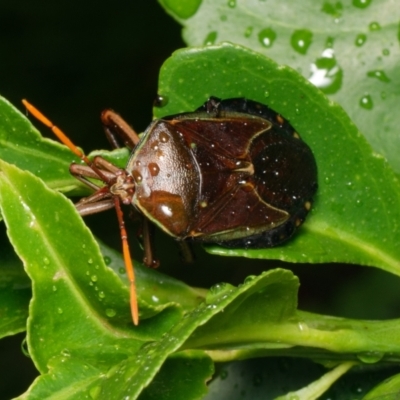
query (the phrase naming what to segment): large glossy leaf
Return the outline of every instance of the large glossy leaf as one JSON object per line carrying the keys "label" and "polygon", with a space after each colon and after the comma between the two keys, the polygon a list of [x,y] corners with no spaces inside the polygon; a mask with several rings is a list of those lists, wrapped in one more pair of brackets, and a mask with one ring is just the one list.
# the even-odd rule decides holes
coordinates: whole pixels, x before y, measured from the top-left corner
{"label": "large glossy leaf", "polygon": [[159,0],[166,10],[184,26],[183,36],[188,45],[196,46],[227,41],[246,46],[272,58],[280,64],[290,65],[336,101],[341,104],[375,149],[386,157],[396,172],[400,173],[400,159],[398,155],[400,140],[398,133],[400,115],[392,111],[397,109],[400,97],[400,76],[398,72],[400,65],[400,9],[397,3],[389,0],[375,1],[358,0],[343,2],[306,0],[301,2],[270,0],[207,0],[185,3],[169,0]]}
{"label": "large glossy leaf", "polygon": [[[0,203],[10,238],[32,281],[33,293],[28,324],[28,349],[41,375],[22,398],[30,399],[54,397],[67,399],[87,396],[108,398],[125,396],[151,398],[161,391],[167,380],[181,394],[177,398],[195,399],[204,393],[204,380],[212,374],[210,358],[221,361],[265,355],[293,355],[313,358],[343,360],[358,360],[368,363],[375,363],[381,360],[396,361],[400,358],[400,345],[398,335],[398,321],[358,321],[314,315],[297,310],[298,279],[289,271],[279,269],[266,272],[257,277],[249,277],[242,286],[218,285],[211,289],[204,303],[198,304],[201,293],[171,279],[166,279],[153,270],[147,279],[145,269],[139,275],[141,324],[134,328],[130,318],[127,285],[106,264],[115,264],[114,269],[119,271],[122,265],[115,253],[108,251],[103,255],[71,203],[60,194],[49,189],[36,177],[1,161],[0,168]],[[192,365],[191,385],[182,385],[177,373],[185,365]],[[181,353],[172,359],[162,368],[169,356],[177,352]],[[167,365],[176,365],[173,371]]]}
{"label": "large glossy leaf", "polygon": [[316,158],[319,176],[319,187],[312,212],[293,240],[278,248],[258,250],[226,250],[217,247],[209,250],[216,254],[241,255],[249,257],[274,258],[289,261],[322,263],[327,262],[344,262],[376,266],[396,274],[400,273],[400,249],[398,245],[400,213],[400,186],[390,166],[373,151],[340,106],[329,101],[321,92],[290,68],[280,66],[261,55],[236,45],[227,44],[220,46],[212,46],[180,50],[167,60],[161,71],[159,89],[167,104],[163,107],[155,110],[157,116],[193,110],[202,104],[211,95],[222,98],[245,97],[267,104],[287,118],[310,146]]}

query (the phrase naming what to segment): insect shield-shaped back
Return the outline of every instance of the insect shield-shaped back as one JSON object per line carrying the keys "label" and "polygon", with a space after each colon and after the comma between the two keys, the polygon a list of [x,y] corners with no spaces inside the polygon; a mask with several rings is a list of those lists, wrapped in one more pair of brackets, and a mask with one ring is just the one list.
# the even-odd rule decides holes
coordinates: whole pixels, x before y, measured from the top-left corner
{"label": "insect shield-shaped back", "polygon": [[204,105],[194,112],[173,115],[153,122],[136,148],[126,168],[136,180],[136,191],[132,202],[146,216],[173,237],[182,240],[186,239],[217,244],[227,247],[261,248],[275,246],[288,239],[303,222],[311,206],[312,198],[317,188],[317,169],[314,157],[310,149],[300,138],[291,125],[275,112],[262,104],[241,98],[222,100],[211,97]]}

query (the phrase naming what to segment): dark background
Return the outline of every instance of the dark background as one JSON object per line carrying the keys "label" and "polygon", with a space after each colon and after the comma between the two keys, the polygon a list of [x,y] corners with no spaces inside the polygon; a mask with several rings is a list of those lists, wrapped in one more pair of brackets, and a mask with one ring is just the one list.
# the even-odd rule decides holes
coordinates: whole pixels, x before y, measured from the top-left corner
{"label": "dark background", "polygon": [[[26,98],[37,106],[87,152],[109,147],[102,130],[99,117],[102,108],[112,108],[117,111],[141,133],[152,119],[152,105],[157,93],[158,71],[164,60],[175,50],[184,46],[180,33],[181,29],[163,10],[155,0],[117,0],[112,2],[59,0],[53,3],[3,0],[0,5],[0,94],[22,110],[21,99]],[[357,318],[388,318],[398,316],[400,309],[399,302],[394,300],[400,280],[380,271],[345,265],[304,266],[298,265],[290,268],[299,276],[302,286],[300,292],[300,308],[311,311]],[[208,286],[223,281],[238,283],[246,276],[275,266],[288,266],[282,263],[206,256],[201,249],[195,249],[199,260],[194,266],[183,265],[177,255],[170,257],[171,239],[158,235],[162,271],[170,273],[191,284]],[[30,360],[22,354],[21,347],[25,334],[20,334],[0,341],[0,399],[9,399],[24,392],[33,380],[36,372]],[[90,217],[86,220],[96,234],[118,248],[119,240],[117,224],[113,212]],[[168,262],[163,259],[163,246],[167,248]],[[46,136],[53,135],[35,123]]]}

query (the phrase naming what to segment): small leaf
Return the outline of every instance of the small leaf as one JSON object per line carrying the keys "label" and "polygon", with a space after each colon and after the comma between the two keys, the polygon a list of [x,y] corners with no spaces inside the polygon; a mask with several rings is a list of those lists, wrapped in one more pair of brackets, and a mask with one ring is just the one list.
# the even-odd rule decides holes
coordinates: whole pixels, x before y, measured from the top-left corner
{"label": "small leaf", "polygon": [[73,195],[87,193],[87,189],[69,173],[69,167],[72,162],[80,162],[80,160],[73,155],[69,149],[57,142],[43,138],[40,134],[24,116],[4,98],[0,97],[0,159],[12,164],[16,165],[21,169],[29,171],[39,177],[50,187]]}
{"label": "small leaf", "polygon": [[224,45],[184,49],[176,52],[165,62],[160,73],[159,92],[167,101],[166,106],[154,109],[156,117],[194,110],[212,95],[222,98],[245,97],[268,105],[289,120],[312,150],[316,158],[319,177],[319,186],[312,212],[295,237],[283,246],[271,249],[249,250],[228,250],[213,246],[208,250],[215,254],[261,258],[273,258],[287,261],[320,263],[329,262],[342,262],[376,266],[396,274],[400,274],[400,248],[397,241],[400,231],[400,185],[389,165],[380,157],[374,153],[348,117],[339,106],[329,101],[321,92],[290,68],[278,65],[268,58],[237,45],[223,44]]}

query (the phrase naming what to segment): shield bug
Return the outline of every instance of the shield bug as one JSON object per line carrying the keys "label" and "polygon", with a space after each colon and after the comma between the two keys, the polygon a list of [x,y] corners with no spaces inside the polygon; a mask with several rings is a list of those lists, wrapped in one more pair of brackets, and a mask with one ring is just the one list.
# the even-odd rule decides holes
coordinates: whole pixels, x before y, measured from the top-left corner
{"label": "shield bug", "polygon": [[[60,140],[85,162],[86,166],[73,164],[70,169],[72,174],[95,190],[93,194],[77,203],[77,210],[83,215],[94,213],[115,207],[119,218],[124,257],[131,288],[131,306],[134,324],[138,324],[138,314],[134,276],[120,204],[132,205],[143,218],[145,263],[151,266],[156,264],[152,252],[150,228],[155,225],[179,241],[213,243],[232,248],[265,248],[278,245],[287,240],[304,221],[311,207],[312,198],[317,188],[317,169],[315,159],[310,149],[300,138],[297,132],[282,116],[263,104],[242,98],[222,100],[212,97],[197,110],[165,117],[153,121],[140,138],[119,115],[109,110],[103,111],[102,120],[107,135],[114,147],[118,146],[117,135],[132,152],[125,169],[118,168],[100,157],[90,160],[55,126],[28,103],[24,102],[28,110],[53,130]],[[103,186],[97,186],[91,179],[103,181]]]}

